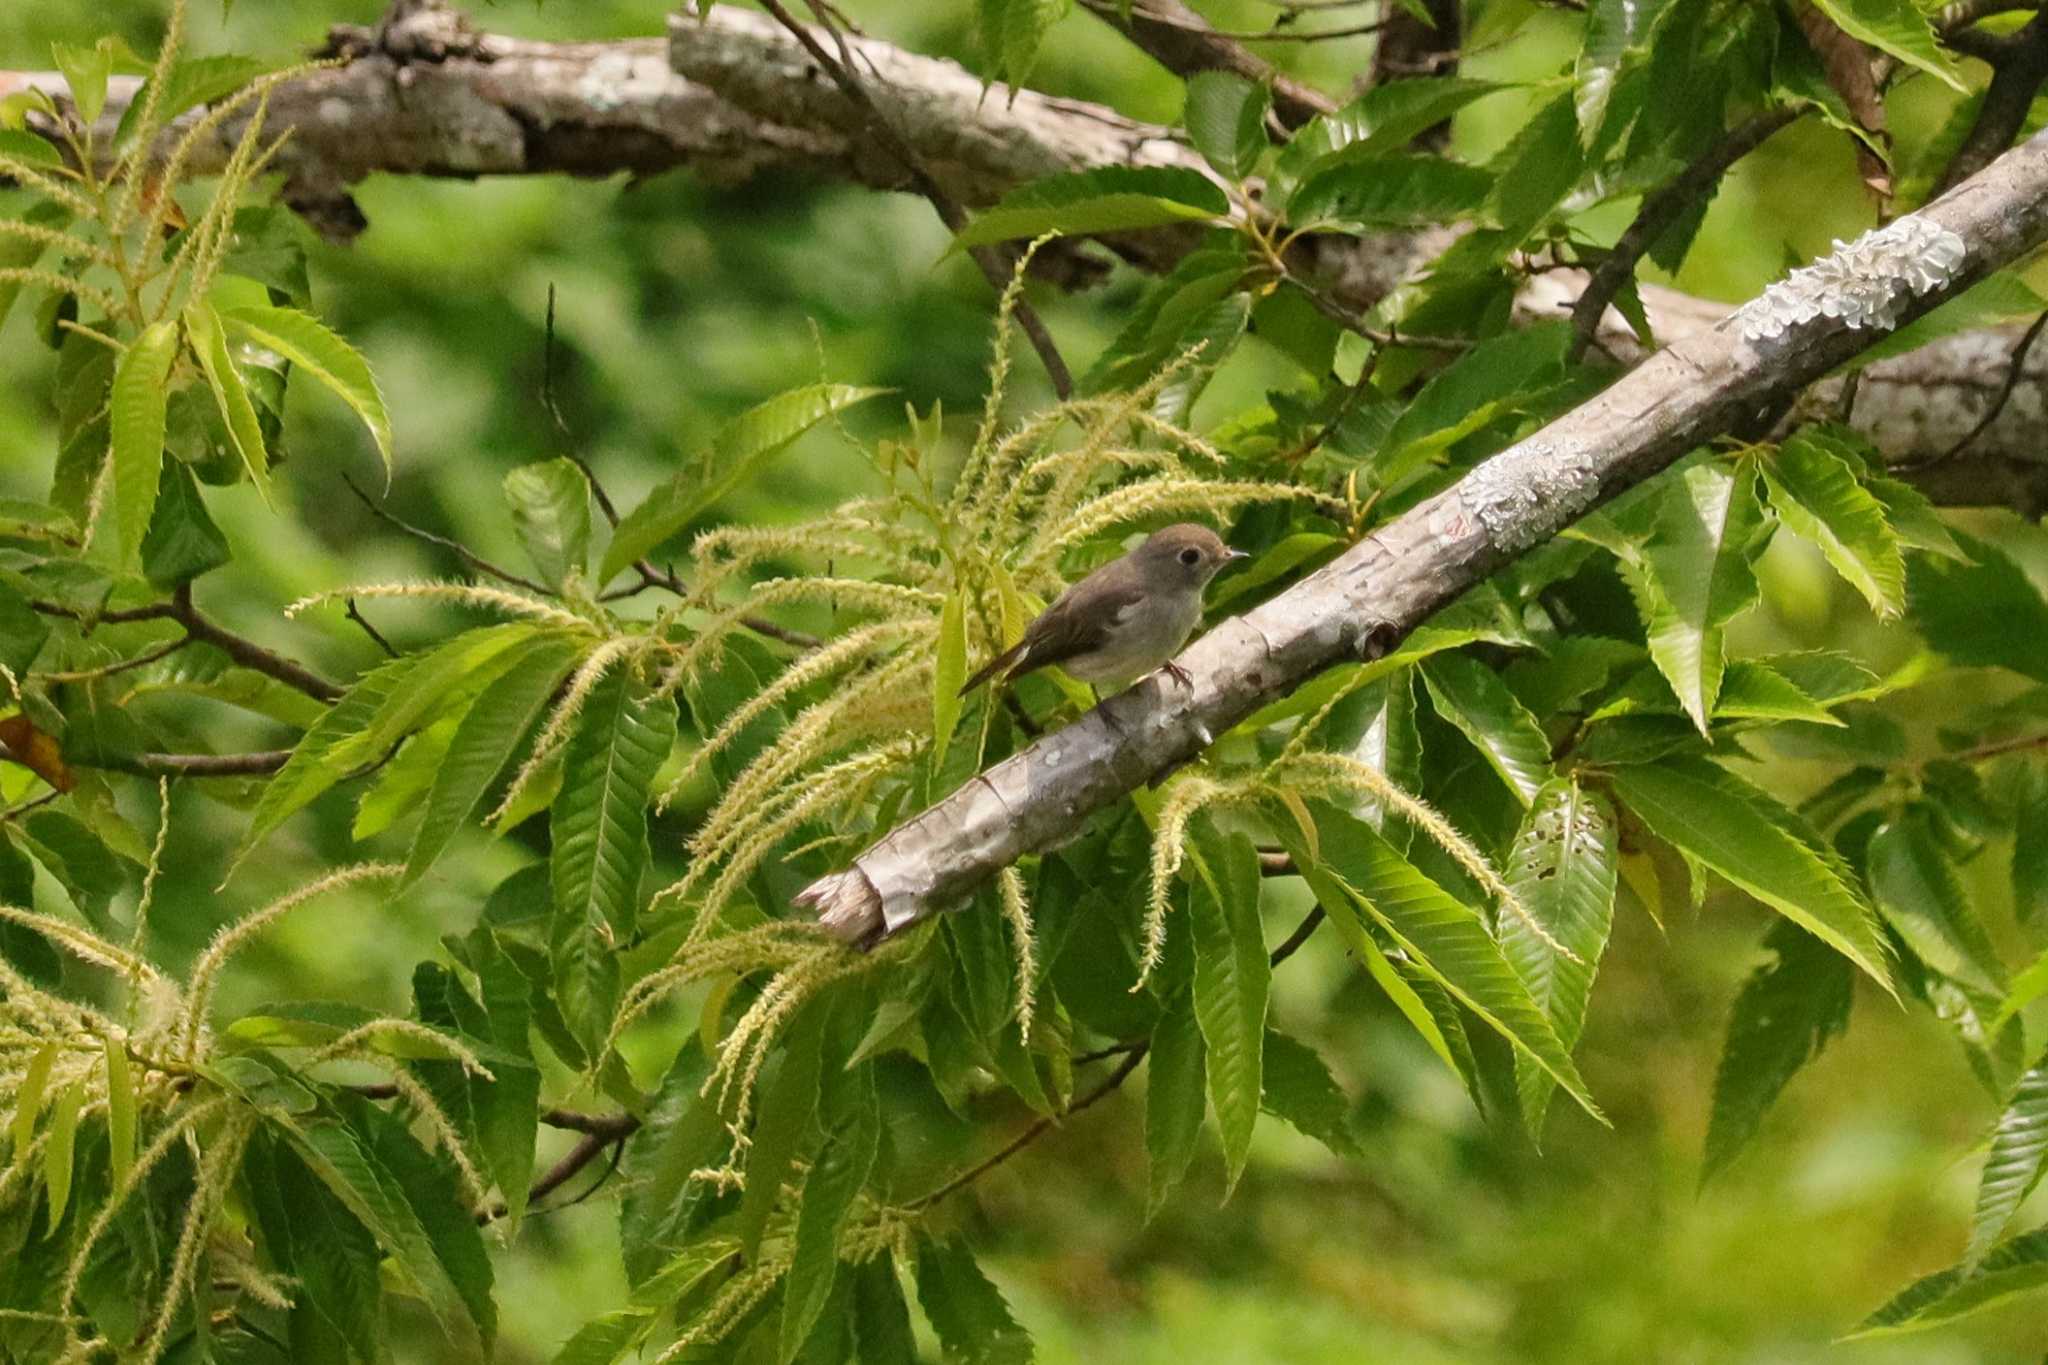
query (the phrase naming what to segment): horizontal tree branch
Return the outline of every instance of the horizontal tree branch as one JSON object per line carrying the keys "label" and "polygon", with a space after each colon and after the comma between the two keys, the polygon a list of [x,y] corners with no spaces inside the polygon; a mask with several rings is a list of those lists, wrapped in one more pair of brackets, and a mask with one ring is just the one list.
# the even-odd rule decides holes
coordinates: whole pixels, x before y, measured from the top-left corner
{"label": "horizontal tree branch", "polygon": [[[345,238],[363,222],[346,189],[373,172],[452,177],[544,173],[646,176],[685,166],[712,183],[738,183],[759,176],[813,175],[897,190],[908,186],[899,162],[865,134],[866,118],[770,18],[720,6],[704,17],[676,16],[667,38],[560,44],[476,32],[453,10],[418,7],[385,29],[337,27],[329,41],[347,64],[309,72],[273,93],[265,127],[291,135],[280,153],[290,202],[329,234]],[[965,206],[984,206],[1026,179],[1101,165],[1203,167],[1175,130],[1128,118],[1102,106],[982,81],[956,64],[913,54],[876,39],[847,37],[870,94],[936,183]],[[2008,505],[2033,515],[2048,507],[2048,352],[2030,360],[2003,412],[1956,460],[1913,470],[1954,447],[1988,409],[2017,329],[1970,331],[1868,368],[1855,405],[1855,424],[1940,503]],[[1296,248],[1331,297],[1361,315],[1447,244],[1447,234],[1385,232],[1357,239],[1321,236]],[[1717,323],[1727,305],[1647,285],[1638,290],[1660,343],[1681,344]],[[1567,317],[1589,282],[1585,271],[1547,271],[1526,282],[1517,309],[1525,320]],[[1170,269],[1197,238],[1194,232],[1159,230],[1107,238],[1118,254],[1149,270]],[[220,169],[244,123],[229,117],[192,163],[197,174]],[[1645,353],[1611,309],[1602,320],[1599,344],[1633,363]],[[1146,50],[1179,69],[1200,69],[1207,57],[1167,48],[1164,35],[1190,36],[1184,16]],[[138,82],[115,77],[100,128],[110,137]],[[61,76],[0,71],[0,97],[28,85],[61,92]],[[1831,406],[1833,389],[1821,385],[1814,402]]]}
{"label": "horizontal tree branch", "polygon": [[1702,443],[1760,420],[1815,380],[1917,316],[2048,240],[2048,132],[2034,137],[1940,199],[1860,242],[1846,259],[1781,282],[1734,315],[1653,356],[1597,396],[1471,471],[1461,481],[1370,535],[1333,562],[1250,612],[1224,621],[1176,659],[1186,684],[1162,670],[997,765],[891,831],[846,869],[816,881],[796,898],[842,938],[867,943],[965,899],[1001,868],[1069,837],[1090,814],[1192,759],[1218,735],[1338,661],[1375,657],[1485,576]]}

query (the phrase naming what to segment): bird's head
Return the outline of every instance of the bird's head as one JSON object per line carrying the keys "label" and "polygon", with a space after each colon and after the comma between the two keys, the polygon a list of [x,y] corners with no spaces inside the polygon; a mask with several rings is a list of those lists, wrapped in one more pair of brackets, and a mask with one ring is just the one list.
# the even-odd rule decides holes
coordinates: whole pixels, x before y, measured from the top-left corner
{"label": "bird's head", "polygon": [[1133,554],[1142,562],[1151,581],[1178,582],[1200,589],[1225,566],[1247,556],[1246,552],[1230,548],[1212,531],[1205,526],[1183,523],[1168,526],[1152,534]]}

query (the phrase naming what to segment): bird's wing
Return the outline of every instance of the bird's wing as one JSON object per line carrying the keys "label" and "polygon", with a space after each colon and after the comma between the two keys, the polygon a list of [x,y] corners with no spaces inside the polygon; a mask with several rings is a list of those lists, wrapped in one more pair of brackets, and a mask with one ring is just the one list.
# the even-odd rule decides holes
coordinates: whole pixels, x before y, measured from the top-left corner
{"label": "bird's wing", "polygon": [[1092,575],[1070,588],[1028,625],[1020,641],[990,660],[961,687],[962,696],[1001,671],[1014,677],[1098,651],[1108,643],[1110,634],[1143,595],[1138,586],[1099,582]]}
{"label": "bird's wing", "polygon": [[1141,600],[1143,593],[1136,585],[1115,587],[1088,585],[1093,589],[1085,595],[1070,589],[1028,627],[1021,643],[1022,651],[1012,676],[1093,653],[1105,647],[1127,612]]}

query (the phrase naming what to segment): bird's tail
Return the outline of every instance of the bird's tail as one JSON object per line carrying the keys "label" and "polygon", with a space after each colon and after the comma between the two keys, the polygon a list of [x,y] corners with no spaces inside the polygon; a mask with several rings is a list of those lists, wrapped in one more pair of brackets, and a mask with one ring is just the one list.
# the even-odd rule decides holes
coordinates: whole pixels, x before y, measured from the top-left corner
{"label": "bird's tail", "polygon": [[1021,660],[1025,651],[1027,642],[1020,639],[1018,643],[1003,651],[991,659],[962,685],[958,695],[964,696],[998,673],[1006,670]]}

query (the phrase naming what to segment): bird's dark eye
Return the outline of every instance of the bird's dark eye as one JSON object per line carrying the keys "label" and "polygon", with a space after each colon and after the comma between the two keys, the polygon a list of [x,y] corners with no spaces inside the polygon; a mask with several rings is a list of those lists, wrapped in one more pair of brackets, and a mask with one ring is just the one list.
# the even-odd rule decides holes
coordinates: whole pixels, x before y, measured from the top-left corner
{"label": "bird's dark eye", "polygon": [[1195,566],[1201,560],[1201,553],[1199,549],[1194,547],[1189,547],[1180,552],[1178,557],[1181,563],[1188,566]]}

